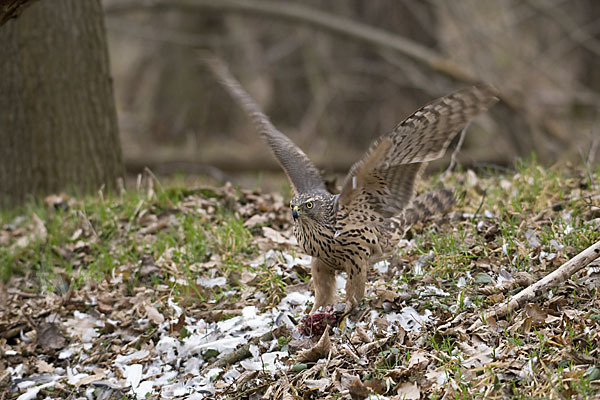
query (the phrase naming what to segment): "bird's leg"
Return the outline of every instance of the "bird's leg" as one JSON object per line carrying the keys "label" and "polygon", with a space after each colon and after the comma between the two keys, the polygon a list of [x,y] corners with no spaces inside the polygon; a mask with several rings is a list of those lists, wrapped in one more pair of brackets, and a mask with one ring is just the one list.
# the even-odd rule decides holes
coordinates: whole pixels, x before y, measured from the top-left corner
{"label": "bird's leg", "polygon": [[365,263],[361,262],[359,263],[355,262],[347,263],[346,270],[347,274],[346,289],[346,307],[345,312],[348,313],[356,308],[363,297],[364,296],[367,273],[367,269]]}
{"label": "bird's leg", "polygon": [[315,291],[315,302],[311,311],[311,313],[316,311],[320,307],[333,303],[336,285],[335,278],[336,271],[332,268],[328,266],[317,258],[313,256],[312,260],[311,269]]}

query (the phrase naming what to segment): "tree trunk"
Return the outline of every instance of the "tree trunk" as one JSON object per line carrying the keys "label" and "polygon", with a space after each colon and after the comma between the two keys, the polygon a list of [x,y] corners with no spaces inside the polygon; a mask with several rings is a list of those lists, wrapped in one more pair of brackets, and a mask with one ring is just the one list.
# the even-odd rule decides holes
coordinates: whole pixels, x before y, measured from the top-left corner
{"label": "tree trunk", "polygon": [[109,65],[103,15],[99,0],[55,0],[37,2],[25,10],[19,18],[8,22],[0,28],[0,46],[2,53],[0,60],[0,205],[16,205],[33,196],[64,190],[87,192],[99,189],[103,184],[113,187],[118,177],[122,175],[123,167]]}

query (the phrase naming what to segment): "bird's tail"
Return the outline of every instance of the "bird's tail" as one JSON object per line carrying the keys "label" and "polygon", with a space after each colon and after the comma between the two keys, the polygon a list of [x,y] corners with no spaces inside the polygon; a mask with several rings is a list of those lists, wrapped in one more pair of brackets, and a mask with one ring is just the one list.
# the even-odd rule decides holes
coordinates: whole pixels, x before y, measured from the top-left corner
{"label": "bird's tail", "polygon": [[449,210],[454,203],[454,191],[450,189],[445,188],[425,193],[414,198],[410,204],[404,209],[400,215],[394,218],[401,227],[406,228],[415,223],[423,220],[435,214],[443,213]]}

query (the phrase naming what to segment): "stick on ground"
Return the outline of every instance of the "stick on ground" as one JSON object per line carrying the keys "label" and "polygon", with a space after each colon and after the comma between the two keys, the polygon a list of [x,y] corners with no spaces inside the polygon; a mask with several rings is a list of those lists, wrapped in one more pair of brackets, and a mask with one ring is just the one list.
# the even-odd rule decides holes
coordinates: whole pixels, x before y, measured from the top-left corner
{"label": "stick on ground", "polygon": [[528,302],[557,286],[564,281],[596,259],[600,257],[600,240],[586,249],[562,265],[554,271],[520,292],[506,302],[500,304],[485,313],[483,319],[476,322],[468,329],[473,330],[483,325],[483,321],[491,317],[498,318],[502,318],[507,314],[521,307]]}

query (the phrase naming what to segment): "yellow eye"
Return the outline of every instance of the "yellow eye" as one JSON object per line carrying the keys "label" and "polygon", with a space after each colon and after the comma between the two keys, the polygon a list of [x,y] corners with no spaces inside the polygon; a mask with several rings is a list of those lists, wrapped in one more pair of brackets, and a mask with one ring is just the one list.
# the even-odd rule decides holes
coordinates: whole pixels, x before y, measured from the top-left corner
{"label": "yellow eye", "polygon": [[306,204],[306,208],[311,209],[313,208],[313,203],[311,202],[307,202]]}

